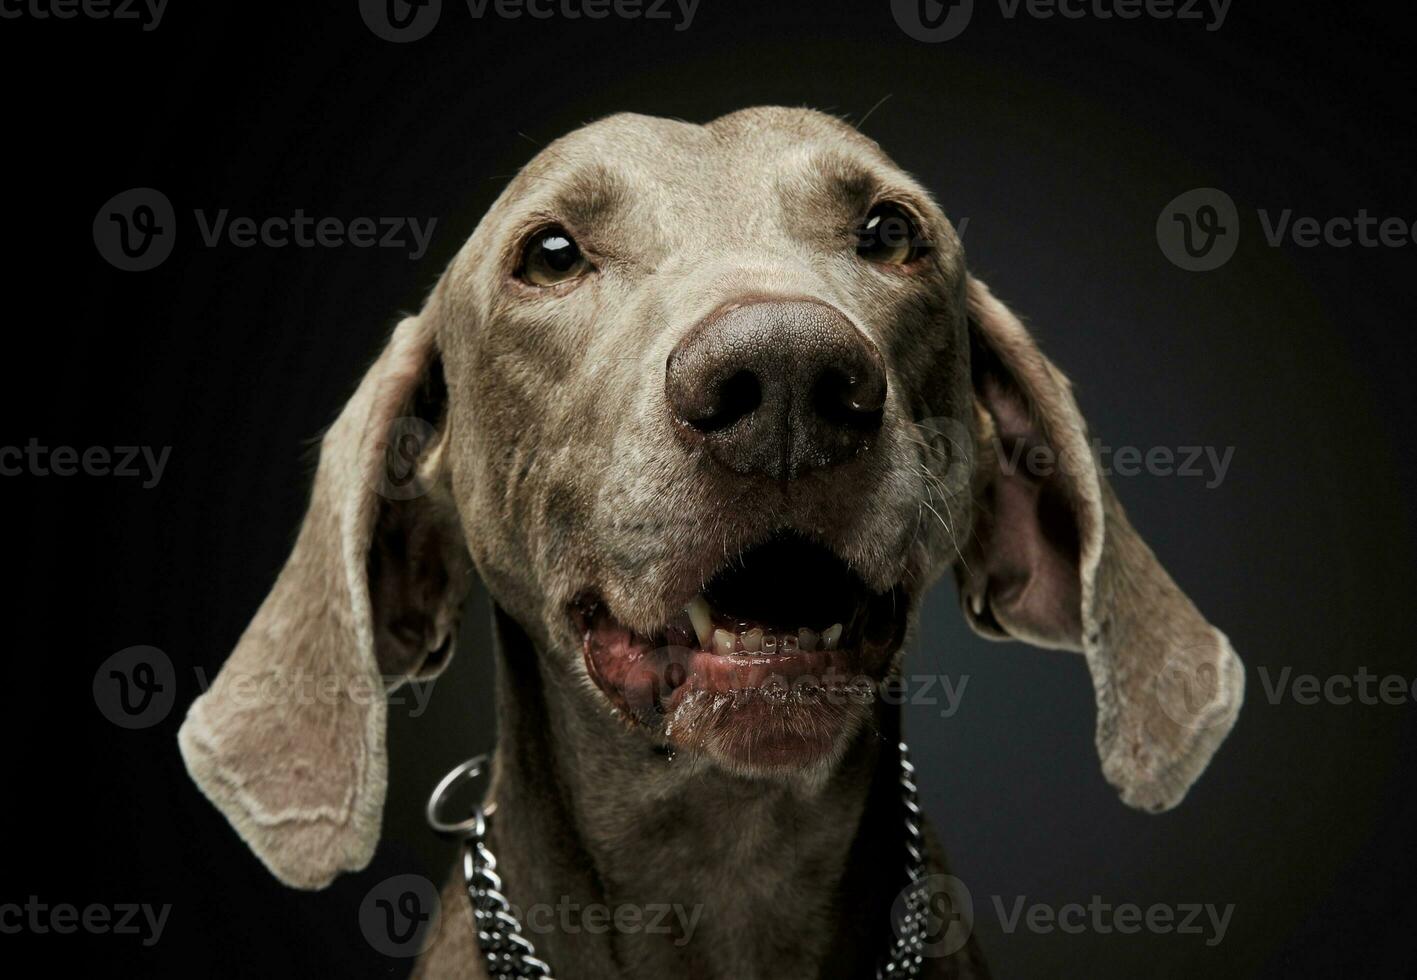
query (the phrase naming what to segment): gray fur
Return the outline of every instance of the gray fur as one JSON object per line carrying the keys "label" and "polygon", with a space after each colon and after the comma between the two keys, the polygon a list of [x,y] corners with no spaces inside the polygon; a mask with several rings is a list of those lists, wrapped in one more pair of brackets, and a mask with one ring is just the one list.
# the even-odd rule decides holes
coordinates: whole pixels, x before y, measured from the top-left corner
{"label": "gray fur", "polygon": [[[510,183],[446,271],[418,316],[406,321],[326,438],[309,516],[290,563],[212,690],[194,705],[180,736],[189,771],[273,872],[292,886],[318,887],[367,863],[376,843],[385,782],[382,701],[352,694],[363,685],[440,669],[472,564],[498,605],[498,738],[493,839],[514,902],[674,903],[703,910],[689,943],[661,935],[536,933],[537,947],[564,977],[864,977],[889,937],[884,918],[897,889],[900,826],[893,754],[900,712],[879,702],[843,708],[834,749],[798,772],[764,772],[732,761],[712,744],[665,761],[674,734],[622,718],[588,677],[568,605],[593,586],[627,626],[654,631],[725,561],[784,525],[811,531],[881,590],[905,582],[915,602],[947,570],[955,572],[971,623],[983,633],[1083,651],[1097,687],[1103,771],[1128,803],[1153,810],[1177,804],[1233,723],[1244,688],[1239,661],[1137,538],[1087,452],[1083,423],[1063,377],[1037,350],[1015,317],[967,272],[959,238],[929,194],[849,125],[810,110],[754,108],[701,125],[622,114],[591,124],[548,146]],[[771,489],[706,465],[673,437],[664,402],[665,359],[683,333],[721,305],[747,296],[810,300],[835,307],[882,351],[889,379],[884,426],[870,454]],[[911,271],[873,267],[854,254],[855,230],[871,202],[902,201],[919,217],[932,257]],[[587,282],[535,290],[511,276],[522,241],[547,220],[567,226],[599,270]],[[438,364],[447,399],[420,446],[417,493],[388,493],[379,480],[389,440]],[[442,936],[419,967],[423,977],[480,976],[464,897],[452,882]],[[239,703],[242,680],[302,669],[332,680],[337,696],[321,707]],[[1064,465],[1058,475],[1018,481],[999,466],[1001,438],[1048,443]],[[1055,555],[1034,526],[1038,493],[1058,493],[1075,519],[1076,548]],[[927,965],[933,976],[984,976],[974,944]],[[1006,380],[982,383],[971,346]]]}

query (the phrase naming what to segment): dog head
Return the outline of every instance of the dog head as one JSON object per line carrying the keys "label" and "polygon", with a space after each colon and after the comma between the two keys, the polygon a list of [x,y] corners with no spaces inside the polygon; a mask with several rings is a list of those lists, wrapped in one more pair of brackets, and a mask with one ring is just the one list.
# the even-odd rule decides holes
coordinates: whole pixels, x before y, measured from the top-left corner
{"label": "dog head", "polygon": [[[1010,311],[968,273],[959,237],[931,196],[868,139],[834,118],[805,110],[753,109],[702,126],[630,115],[603,119],[548,146],[510,183],[442,277],[420,314],[402,322],[324,440],[309,511],[288,564],[212,688],[193,707],[179,737],[190,772],[272,870],[287,883],[314,888],[369,861],[377,837],[385,786],[384,691],[445,664],[472,570],[529,636],[563,692],[622,718],[630,736],[756,779],[828,768],[876,708],[868,693],[895,670],[922,594],[952,569],[968,621],[984,635],[1083,652],[1096,687],[1102,770],[1130,805],[1157,810],[1177,804],[1234,722],[1244,686],[1238,658],[1158,565],[1099,474],[1070,388]],[[318,697],[263,698],[261,682],[294,674],[313,679]]]}

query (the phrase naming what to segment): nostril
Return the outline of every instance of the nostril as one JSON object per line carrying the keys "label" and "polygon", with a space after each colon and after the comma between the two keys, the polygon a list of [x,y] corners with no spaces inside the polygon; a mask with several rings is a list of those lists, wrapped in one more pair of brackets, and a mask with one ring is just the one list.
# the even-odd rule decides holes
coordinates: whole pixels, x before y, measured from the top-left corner
{"label": "nostril", "polygon": [[686,332],[666,358],[664,394],[676,437],[691,451],[739,475],[755,474],[782,481],[856,459],[871,448],[883,425],[888,383],[882,356],[876,346],[838,310],[813,300],[764,300],[732,305],[710,315]]}
{"label": "nostril", "polygon": [[865,431],[874,431],[882,424],[884,403],[882,387],[875,378],[860,378],[839,368],[832,367],[823,371],[813,383],[811,397],[813,409],[820,418],[834,426]]}
{"label": "nostril", "polygon": [[707,412],[696,418],[686,419],[694,428],[706,434],[710,434],[729,428],[743,418],[753,413],[761,405],[763,397],[762,387],[758,377],[749,370],[738,370],[717,385],[716,398],[712,398],[707,406]]}

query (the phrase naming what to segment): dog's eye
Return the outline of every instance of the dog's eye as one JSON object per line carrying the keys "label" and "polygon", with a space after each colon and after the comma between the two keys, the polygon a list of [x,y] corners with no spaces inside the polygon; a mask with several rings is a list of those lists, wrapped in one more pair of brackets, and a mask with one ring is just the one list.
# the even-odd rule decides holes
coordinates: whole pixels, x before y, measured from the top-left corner
{"label": "dog's eye", "polygon": [[875,263],[890,265],[903,265],[915,260],[925,253],[926,249],[922,236],[912,219],[899,206],[889,203],[881,203],[874,206],[868,213],[858,232],[857,254],[862,258]]}
{"label": "dog's eye", "polygon": [[526,244],[517,274],[523,280],[534,285],[549,286],[583,275],[592,268],[570,235],[563,228],[551,227],[536,233]]}

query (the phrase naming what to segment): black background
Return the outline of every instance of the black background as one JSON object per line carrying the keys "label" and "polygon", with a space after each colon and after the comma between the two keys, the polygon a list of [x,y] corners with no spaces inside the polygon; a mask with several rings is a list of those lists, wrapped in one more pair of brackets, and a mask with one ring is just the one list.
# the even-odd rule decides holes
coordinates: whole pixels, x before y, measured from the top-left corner
{"label": "black background", "polygon": [[[1030,321],[1048,353],[1072,376],[1093,429],[1112,445],[1236,447],[1225,481],[1141,476],[1114,481],[1139,530],[1247,663],[1248,701],[1237,728],[1182,808],[1157,818],[1127,810],[1101,778],[1092,743],[1093,691],[1080,658],[976,640],[961,623],[950,586],[933,594],[910,669],[970,678],[957,713],[915,704],[906,715],[928,809],[978,909],[976,929],[999,977],[1395,975],[1413,967],[1414,707],[1270,703],[1260,672],[1417,674],[1411,648],[1414,409],[1410,395],[1413,249],[1267,246],[1255,209],[1328,217],[1369,213],[1413,219],[1413,32],[1374,13],[1330,4],[1235,4],[1221,30],[1173,20],[1007,19],[985,1],[960,39],[922,44],[899,29],[886,0],[845,4],[703,0],[688,31],[664,21],[475,20],[451,1],[430,36],[403,46],[376,38],[351,2],[316,5],[173,3],[156,31],[114,20],[0,20],[4,112],[6,353],[2,445],[173,447],[159,486],[111,477],[4,477],[9,642],[5,841],[0,901],[172,904],[162,940],[146,949],[134,935],[0,935],[0,955],[89,964],[118,975],[402,975],[409,962],[383,958],[362,939],[356,908],[375,882],[409,870],[441,880],[450,852],[422,827],[421,798],[446,766],[491,744],[486,596],[475,595],[455,663],[424,715],[392,707],[386,837],[371,868],[315,895],[278,886],[184,775],[174,736],[185,708],[232,647],[285,557],[308,492],[308,442],[332,419],[400,312],[414,310],[508,177],[544,143],[586,120],[624,109],[702,121],[752,103],[806,105],[862,119],[867,133],[931,188],[964,232],[972,267]],[[431,249],[418,262],[392,249],[204,247],[191,212],[223,208],[246,216],[437,217]],[[1004,933],[990,897],[1005,901],[1235,904],[1228,934],[1211,948],[1203,936]],[[1240,252],[1214,273],[1182,272],[1157,249],[1155,219],[1174,196],[1201,185],[1225,189],[1241,209]],[[173,256],[152,272],[122,273],[99,257],[89,229],[112,195],[146,185],[172,199],[180,227]],[[126,732],[104,719],[91,694],[95,669],[111,653],[138,643],[163,649],[176,667],[177,707],[155,727]]]}

